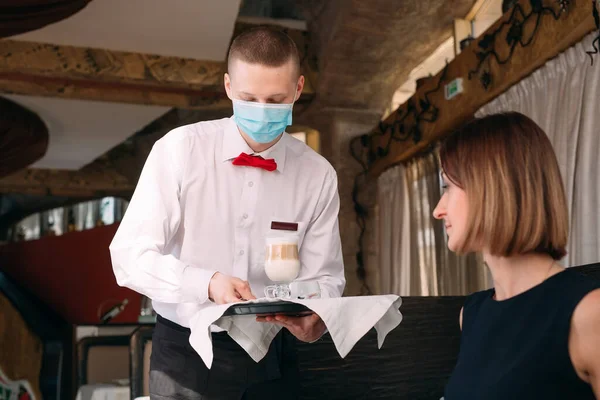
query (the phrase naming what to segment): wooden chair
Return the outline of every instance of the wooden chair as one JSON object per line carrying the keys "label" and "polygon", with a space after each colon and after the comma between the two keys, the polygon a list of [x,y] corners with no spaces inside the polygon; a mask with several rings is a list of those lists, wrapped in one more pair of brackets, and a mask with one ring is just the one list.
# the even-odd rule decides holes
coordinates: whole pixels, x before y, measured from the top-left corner
{"label": "wooden chair", "polygon": [[131,362],[130,366],[131,400],[135,399],[142,396],[149,396],[149,381],[150,359],[152,348],[152,340],[153,326],[149,325],[140,327],[135,330],[130,339],[130,356]]}
{"label": "wooden chair", "polygon": [[120,335],[118,336],[100,336],[86,337],[80,340],[77,346],[78,368],[78,382],[79,386],[87,384],[106,383],[128,378],[130,366],[129,346],[130,336],[126,335]]}

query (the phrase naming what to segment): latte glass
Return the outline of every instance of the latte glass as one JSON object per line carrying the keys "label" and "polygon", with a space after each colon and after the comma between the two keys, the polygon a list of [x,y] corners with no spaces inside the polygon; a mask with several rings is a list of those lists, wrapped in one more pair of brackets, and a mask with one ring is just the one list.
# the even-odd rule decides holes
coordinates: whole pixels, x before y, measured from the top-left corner
{"label": "latte glass", "polygon": [[298,254],[298,238],[294,236],[267,237],[266,241],[265,274],[275,284],[265,287],[265,296],[268,298],[274,298],[289,299],[291,295],[290,283],[296,279],[299,273],[301,265]]}

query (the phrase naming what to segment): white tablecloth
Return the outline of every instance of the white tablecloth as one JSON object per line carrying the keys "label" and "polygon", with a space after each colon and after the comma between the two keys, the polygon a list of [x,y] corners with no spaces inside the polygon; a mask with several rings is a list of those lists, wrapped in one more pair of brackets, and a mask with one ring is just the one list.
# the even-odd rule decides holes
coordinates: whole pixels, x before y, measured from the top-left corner
{"label": "white tablecloth", "polygon": [[123,386],[112,384],[91,384],[89,385],[84,385],[80,387],[77,393],[76,400],[130,400],[130,390],[129,386]]}

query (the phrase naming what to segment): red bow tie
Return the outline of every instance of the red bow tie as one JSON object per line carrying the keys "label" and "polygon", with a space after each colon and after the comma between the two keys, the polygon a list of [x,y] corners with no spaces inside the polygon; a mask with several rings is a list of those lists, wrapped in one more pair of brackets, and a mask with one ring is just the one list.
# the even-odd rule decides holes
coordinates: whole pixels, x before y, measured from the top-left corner
{"label": "red bow tie", "polygon": [[240,166],[247,166],[256,167],[264,169],[268,171],[273,171],[277,169],[277,165],[274,159],[264,159],[263,157],[254,155],[249,155],[245,153],[241,153],[238,157],[233,160],[233,165]]}

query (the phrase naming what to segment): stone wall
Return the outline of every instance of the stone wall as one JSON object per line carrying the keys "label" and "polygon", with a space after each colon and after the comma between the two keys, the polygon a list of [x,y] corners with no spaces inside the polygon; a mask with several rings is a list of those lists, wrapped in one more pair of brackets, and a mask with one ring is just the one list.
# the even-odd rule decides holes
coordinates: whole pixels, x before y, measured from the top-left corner
{"label": "stone wall", "polygon": [[[313,108],[312,112],[301,119],[302,123],[318,130],[321,137],[321,154],[326,157],[336,170],[338,175],[338,186],[340,197],[340,229],[347,282],[345,296],[358,295],[361,291],[361,283],[356,274],[357,267],[356,256],[358,249],[358,241],[360,230],[356,220],[356,216],[352,199],[352,191],[355,177],[361,170],[361,165],[350,156],[350,142],[352,138],[359,136],[370,130],[379,120],[380,114],[376,112],[355,109],[335,108],[324,108],[317,111]],[[378,293],[377,248],[375,215],[376,191],[375,185],[372,181],[361,193],[360,199],[362,203],[369,205],[369,218],[364,238],[364,257],[367,275],[367,283],[372,293]]]}

